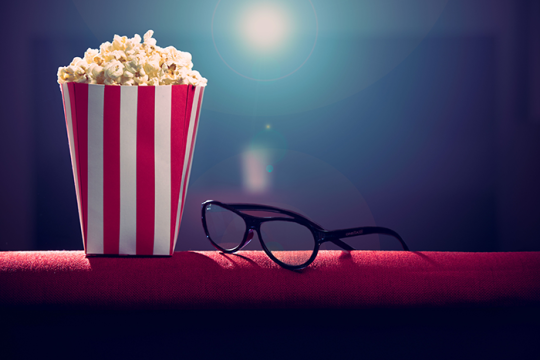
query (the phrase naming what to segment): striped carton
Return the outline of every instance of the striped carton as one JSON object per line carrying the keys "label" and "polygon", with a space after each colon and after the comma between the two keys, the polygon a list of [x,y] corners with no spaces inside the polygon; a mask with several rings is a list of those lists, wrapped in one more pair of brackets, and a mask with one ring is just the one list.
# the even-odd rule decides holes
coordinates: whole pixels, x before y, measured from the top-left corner
{"label": "striped carton", "polygon": [[84,247],[86,255],[172,255],[176,244],[187,190],[204,88],[190,85],[144,86],[121,86],[72,83],[65,83],[60,86],[62,94]]}

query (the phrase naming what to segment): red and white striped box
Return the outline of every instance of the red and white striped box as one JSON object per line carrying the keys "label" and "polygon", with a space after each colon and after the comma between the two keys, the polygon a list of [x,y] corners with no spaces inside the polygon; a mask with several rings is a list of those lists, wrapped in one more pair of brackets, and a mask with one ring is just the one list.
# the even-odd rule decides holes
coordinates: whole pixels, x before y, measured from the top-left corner
{"label": "red and white striped box", "polygon": [[187,85],[149,86],[124,86],[65,83],[60,86],[62,94],[84,247],[86,255],[172,255],[176,244],[187,190],[203,95],[204,87]]}

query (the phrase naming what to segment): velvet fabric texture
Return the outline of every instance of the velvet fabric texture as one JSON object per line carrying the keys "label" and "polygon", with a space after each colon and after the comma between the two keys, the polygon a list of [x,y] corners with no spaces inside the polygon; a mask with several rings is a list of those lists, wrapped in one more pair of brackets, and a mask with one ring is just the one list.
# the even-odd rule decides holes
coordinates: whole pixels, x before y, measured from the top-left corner
{"label": "velvet fabric texture", "polygon": [[[246,251],[233,255],[222,254],[218,252],[177,252],[171,257],[86,257],[82,251],[46,251],[42,252],[0,252],[0,306],[37,306],[41,305],[90,309],[163,309],[274,308],[397,308],[473,306],[517,306],[538,305],[540,301],[540,252],[480,253],[384,251],[321,251],[314,263],[304,270],[296,272],[283,269],[269,259],[264,252]],[[293,251],[287,256],[296,256]]]}

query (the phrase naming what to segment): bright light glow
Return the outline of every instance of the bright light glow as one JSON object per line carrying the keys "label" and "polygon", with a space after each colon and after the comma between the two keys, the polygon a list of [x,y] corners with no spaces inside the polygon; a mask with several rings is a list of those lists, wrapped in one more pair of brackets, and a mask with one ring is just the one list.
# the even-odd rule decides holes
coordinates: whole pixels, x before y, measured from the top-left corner
{"label": "bright light glow", "polygon": [[279,45],[282,41],[289,30],[289,21],[285,12],[274,4],[260,4],[245,11],[241,29],[242,33],[251,45],[261,50],[269,50]]}

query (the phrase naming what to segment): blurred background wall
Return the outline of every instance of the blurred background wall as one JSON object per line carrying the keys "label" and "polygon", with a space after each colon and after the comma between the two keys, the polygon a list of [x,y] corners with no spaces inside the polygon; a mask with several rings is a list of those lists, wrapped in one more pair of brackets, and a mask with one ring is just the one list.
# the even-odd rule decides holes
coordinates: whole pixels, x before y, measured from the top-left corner
{"label": "blurred background wall", "polygon": [[[57,69],[117,34],[131,37],[153,28],[159,46],[172,45],[193,55],[194,68],[209,80],[203,106],[186,209],[176,250],[209,250],[199,219],[200,203],[206,199],[270,203],[297,210],[328,228],[369,225],[387,226],[399,232],[413,250],[466,251],[540,250],[540,2],[533,0],[481,0],[287,1],[181,1],[61,1],[26,1],[3,3],[0,22],[3,48],[0,62],[4,80],[1,91],[0,146],[0,250],[82,249],[82,245],[60,92],[56,80]],[[262,20],[282,25],[265,44],[253,37],[253,20],[263,12]]]}

